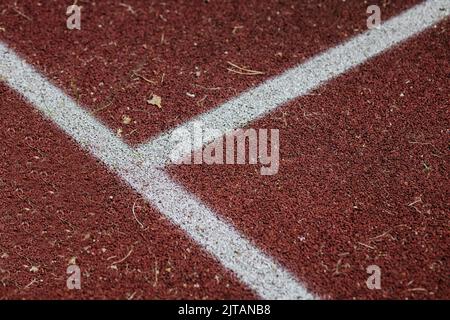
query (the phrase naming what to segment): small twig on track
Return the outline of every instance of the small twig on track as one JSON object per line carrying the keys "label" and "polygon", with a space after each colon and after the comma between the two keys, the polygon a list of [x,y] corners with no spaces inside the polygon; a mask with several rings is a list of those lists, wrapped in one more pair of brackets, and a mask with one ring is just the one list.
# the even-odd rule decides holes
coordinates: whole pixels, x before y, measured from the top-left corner
{"label": "small twig on track", "polygon": [[124,258],[121,259],[112,263],[111,266],[114,266],[125,261],[131,254],[133,252],[133,248],[131,248],[131,249]]}
{"label": "small twig on track", "polygon": [[220,90],[223,88],[219,87],[206,87],[202,85],[197,84],[193,84],[191,85],[197,87],[207,90]]}
{"label": "small twig on track", "polygon": [[16,7],[11,8],[18,14],[26,19],[30,21],[32,21],[32,18],[28,16],[22,12]]}
{"label": "small twig on track", "polygon": [[138,73],[134,70],[133,69],[132,73],[135,77],[139,78],[147,82],[152,84],[156,84],[157,83],[153,81]]}
{"label": "small twig on track", "polygon": [[228,71],[239,74],[246,75],[261,75],[265,73],[261,71],[252,70],[245,67],[242,67],[235,64],[229,61],[226,62],[231,66],[231,68],[227,68]]}
{"label": "small twig on track", "polygon": [[138,219],[136,215],[135,210],[136,200],[133,204],[132,209],[132,211],[134,218],[143,230],[144,226]]}

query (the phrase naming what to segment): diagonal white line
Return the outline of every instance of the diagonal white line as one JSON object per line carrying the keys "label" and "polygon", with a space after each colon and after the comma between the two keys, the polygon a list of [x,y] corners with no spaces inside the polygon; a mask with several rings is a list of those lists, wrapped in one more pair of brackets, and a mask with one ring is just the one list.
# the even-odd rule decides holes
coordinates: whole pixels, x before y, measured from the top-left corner
{"label": "diagonal white line", "polygon": [[291,273],[287,271],[278,263],[259,249],[243,236],[229,223],[221,219],[217,215],[181,186],[171,180],[164,171],[148,166],[144,166],[137,156],[137,152],[133,150],[119,139],[106,127],[59,89],[52,84],[6,46],[0,42],[0,78],[26,98],[30,103],[83,147],[107,165],[111,171],[115,172],[134,189],[211,254],[224,266],[233,272],[244,283],[261,297],[268,299],[309,299],[314,298]]}
{"label": "diagonal white line", "polygon": [[[148,142],[139,146],[137,150],[147,162],[157,165],[164,165],[170,162],[169,156],[177,141],[171,141],[171,136],[174,130],[182,128],[191,130],[194,122],[200,122],[212,128],[219,129],[215,133],[222,135],[244,126],[250,122],[272,111],[293,99],[304,95],[330,80],[359,65],[438,22],[450,14],[450,0],[430,0],[416,6],[389,20],[378,29],[369,30],[336,47],[314,57],[308,61],[283,73],[236,97],[212,110],[198,116],[173,129],[161,134]],[[219,135],[204,138],[204,145],[219,137]]]}
{"label": "diagonal white line", "polygon": [[[296,280],[293,275],[243,237],[232,225],[221,219],[198,199],[168,177],[166,173],[153,167],[152,164],[165,164],[171,146],[169,132],[134,150],[126,145],[107,128],[22,60],[10,49],[0,42],[0,76],[11,87],[20,93],[35,107],[55,123],[83,147],[102,161],[132,187],[200,244],[226,267],[234,272],[241,281],[246,284],[263,298],[274,299],[304,299],[315,298]],[[213,125],[224,133],[244,125],[292,99],[308,92],[321,84],[359,64],[441,20],[449,14],[449,0],[433,0],[418,6],[387,22],[380,30],[367,32],[340,46],[326,52],[296,68],[292,69],[210,112],[195,119]],[[188,122],[184,126],[189,127],[193,122]],[[142,156],[150,158],[143,162]],[[244,112],[238,111],[245,106]]]}
{"label": "diagonal white line", "polygon": [[193,239],[216,257],[223,266],[233,271],[241,281],[251,288],[261,297],[265,299],[310,299],[314,298],[296,278],[244,237],[231,225],[220,218],[197,198],[171,179],[167,174],[157,170],[144,170],[140,169],[121,176],[136,190],[145,195],[146,199],[190,235]]}

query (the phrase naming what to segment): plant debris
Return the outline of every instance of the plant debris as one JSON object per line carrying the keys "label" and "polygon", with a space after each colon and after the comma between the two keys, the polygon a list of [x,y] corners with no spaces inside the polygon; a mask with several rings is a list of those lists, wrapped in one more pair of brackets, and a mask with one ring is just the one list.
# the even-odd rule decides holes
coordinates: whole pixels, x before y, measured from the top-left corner
{"label": "plant debris", "polygon": [[127,115],[123,115],[122,118],[122,123],[126,125],[130,124],[132,119]]}
{"label": "plant debris", "polygon": [[162,105],[161,104],[162,100],[160,96],[153,94],[150,100],[149,98],[147,101],[148,105],[149,104],[157,106],[160,109],[162,109]]}
{"label": "plant debris", "polygon": [[228,71],[239,74],[246,75],[261,75],[266,73],[259,71],[249,69],[246,67],[239,66],[229,61],[226,62],[232,67],[227,68]]}

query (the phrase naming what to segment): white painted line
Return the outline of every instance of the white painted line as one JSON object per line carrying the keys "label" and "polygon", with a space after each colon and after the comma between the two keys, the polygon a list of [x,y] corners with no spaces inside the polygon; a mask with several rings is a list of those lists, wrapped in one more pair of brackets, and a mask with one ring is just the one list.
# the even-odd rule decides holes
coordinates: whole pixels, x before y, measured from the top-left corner
{"label": "white painted line", "polygon": [[59,89],[53,85],[7,47],[0,42],[0,78],[26,98],[31,104],[57,125],[84,148],[103,162],[175,224],[181,228],[224,266],[233,272],[240,280],[261,297],[267,299],[312,299],[313,297],[291,273],[287,271],[278,263],[259,249],[243,236],[229,223],[221,219],[212,211],[181,186],[171,180],[164,171],[148,166],[144,166],[137,156],[137,153],[119,139],[106,127]]}
{"label": "white painted line", "polygon": [[[198,121],[221,132],[220,136],[230,132],[235,129],[240,128],[294,99],[306,94],[332,79],[357,66],[442,20],[450,14],[450,0],[429,0],[410,9],[382,24],[380,28],[369,30],[336,47],[314,57],[308,61],[276,77],[271,79],[210,111],[202,114],[179,126],[160,135],[144,144],[140,145],[137,149],[146,162],[161,166],[170,163],[169,155],[175,144],[170,138],[174,130],[181,128],[191,130],[193,123]],[[205,144],[219,137],[219,135],[214,135],[204,140]]]}
{"label": "white painted line", "polygon": [[220,218],[198,199],[174,181],[165,173],[156,169],[145,170],[141,169],[122,176],[139,192],[158,209],[190,235],[193,239],[216,257],[223,266],[233,271],[241,281],[256,292],[261,297],[265,299],[311,299],[316,298],[304,288],[291,273],[287,271],[271,258],[257,248],[237,231],[232,225]]}
{"label": "white painted line", "polygon": [[14,89],[22,95],[36,108],[44,115],[55,123],[84,148],[103,161],[108,167],[117,168],[123,168],[130,162],[129,155],[132,151],[121,141],[105,126],[98,121],[87,111],[79,107],[75,101],[63,93],[63,91],[53,85],[30,66],[5,45],[0,42],[0,80],[4,80],[10,87]]}
{"label": "white painted line", "polygon": [[[30,66],[0,42],[0,75],[8,85],[19,92],[33,105],[87,150],[102,161],[174,223],[183,229],[226,267],[234,272],[238,278],[263,298],[272,299],[307,299],[314,298],[290,273],[247,240],[229,223],[221,219],[198,199],[168,177],[166,173],[153,167],[152,164],[165,164],[171,149],[170,132],[166,133],[137,149],[133,150],[116,137],[111,131],[57,88],[50,83]],[[330,50],[238,97],[214,110],[194,119],[209,124],[225,133],[242,126],[287,102],[310,91],[325,82],[359,64],[441,20],[449,14],[449,0],[433,0],[420,5],[385,23],[381,29],[367,32],[342,45]],[[192,124],[191,120],[182,127],[188,127]],[[150,158],[142,163],[142,156]]]}

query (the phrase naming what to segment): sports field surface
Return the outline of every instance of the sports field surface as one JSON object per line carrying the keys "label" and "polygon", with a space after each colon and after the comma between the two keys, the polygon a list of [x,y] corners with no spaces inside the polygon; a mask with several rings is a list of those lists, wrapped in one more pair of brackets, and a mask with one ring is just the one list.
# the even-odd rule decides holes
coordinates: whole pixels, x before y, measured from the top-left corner
{"label": "sports field surface", "polygon": [[[0,11],[0,299],[450,299],[450,219],[449,139],[450,117],[450,0],[282,0],[260,0],[74,1],[1,0]],[[172,158],[175,132],[191,132],[199,123],[215,131],[182,155],[195,155],[236,129],[276,129],[279,134],[279,163],[275,174],[262,175],[262,164],[180,164]],[[67,7],[73,4],[81,8],[81,29],[67,27]],[[381,25],[368,29],[369,4],[381,9]],[[82,288],[69,287],[70,266],[77,266]],[[380,284],[370,288],[373,267],[379,271]]]}

